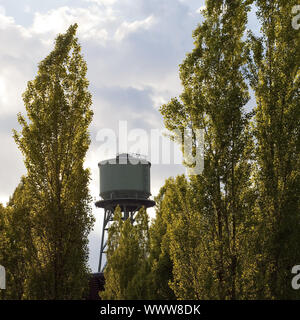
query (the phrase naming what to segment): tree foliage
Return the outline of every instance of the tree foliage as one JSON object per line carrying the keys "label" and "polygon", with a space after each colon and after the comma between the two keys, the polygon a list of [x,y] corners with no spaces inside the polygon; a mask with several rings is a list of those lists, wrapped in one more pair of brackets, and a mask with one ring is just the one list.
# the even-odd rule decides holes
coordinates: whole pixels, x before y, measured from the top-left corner
{"label": "tree foliage", "polygon": [[299,111],[300,107],[299,91],[300,75],[299,67],[300,55],[300,43],[299,32],[291,27],[292,16],[292,8],[298,1],[257,1],[258,15],[262,26],[260,38],[249,33],[249,78],[256,97],[255,118],[253,133],[256,142],[255,147],[255,180],[258,196],[255,203],[254,212],[259,222],[256,227],[257,237],[256,257],[259,279],[256,279],[259,291],[259,296],[278,299],[299,297],[298,293],[290,287],[291,268],[300,261],[300,246],[299,228],[300,214],[299,205],[300,183],[299,158],[300,137],[299,133],[300,123]]}
{"label": "tree foliage", "polygon": [[[27,207],[19,207],[21,199],[16,194],[16,199],[8,209],[7,214],[8,219],[12,208],[12,216],[19,214],[17,210],[25,210],[29,220],[27,236],[35,254],[30,257],[30,271],[26,281],[25,291],[22,298],[35,299],[76,299],[81,298],[87,286],[88,269],[87,264],[88,257],[87,238],[93,223],[89,204],[91,200],[88,188],[90,176],[89,170],[83,167],[85,156],[90,143],[88,127],[92,119],[91,102],[91,96],[88,90],[88,82],[86,78],[87,67],[80,52],[81,48],[75,36],[77,25],[72,25],[65,34],[60,34],[56,39],[54,50],[39,64],[38,73],[35,79],[29,82],[23,98],[27,113],[27,118],[19,114],[18,119],[22,129],[20,133],[14,132],[14,138],[24,157],[24,161],[27,171],[26,182],[23,186]],[[13,228],[11,222],[8,228]],[[16,238],[15,242],[20,243]]]}
{"label": "tree foliage", "polygon": [[105,291],[100,293],[102,299],[120,300],[143,299],[147,299],[147,280],[149,272],[148,258],[149,252],[149,225],[148,216],[144,208],[140,209],[136,215],[134,224],[128,219],[124,220],[120,207],[117,207],[114,215],[114,222],[110,228],[107,247],[107,266],[104,271],[105,281]]}
{"label": "tree foliage", "polygon": [[[178,277],[175,281],[178,288],[186,286],[182,282],[193,283],[191,277],[194,277],[193,291],[189,291],[178,296],[182,298],[191,298],[187,294],[191,294],[199,299],[204,293],[202,286],[208,283],[214,283],[210,297],[224,299],[235,299],[240,291],[236,283],[240,270],[242,249],[241,244],[243,230],[247,216],[243,200],[248,186],[248,180],[250,173],[250,136],[248,132],[250,115],[245,112],[245,106],[249,99],[249,94],[242,70],[246,63],[246,57],[244,53],[245,44],[242,39],[247,21],[248,1],[207,1],[204,13],[205,21],[194,31],[195,49],[189,53],[180,68],[180,76],[184,89],[180,97],[161,107],[161,111],[167,128],[173,130],[189,127],[193,136],[196,129],[203,129],[205,145],[204,150],[204,170],[201,176],[193,180],[194,190],[201,190],[199,206],[196,211],[190,203],[192,195],[184,196],[181,206],[182,216],[174,227],[182,232],[187,228],[186,237],[191,237],[190,242],[186,239],[186,243],[191,243],[190,259],[194,255],[193,251],[198,250],[200,255],[207,255],[211,278],[201,284],[196,282],[199,277],[197,273],[208,269],[201,265],[205,261],[204,257],[196,259],[188,265],[193,269],[188,272],[186,268],[180,267],[183,257],[174,258],[174,264],[179,264]],[[204,242],[204,247],[197,249],[197,242]],[[196,235],[203,239],[197,241],[192,238]],[[189,225],[195,220],[193,227]],[[196,187],[199,182],[202,187]],[[183,248],[187,246],[177,245]]]}

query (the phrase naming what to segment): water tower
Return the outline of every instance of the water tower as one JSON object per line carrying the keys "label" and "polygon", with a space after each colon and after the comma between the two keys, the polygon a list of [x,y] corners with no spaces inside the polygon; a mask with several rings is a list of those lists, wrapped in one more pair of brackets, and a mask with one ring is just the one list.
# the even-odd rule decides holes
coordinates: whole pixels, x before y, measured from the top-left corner
{"label": "water tower", "polygon": [[102,272],[104,268],[102,264],[107,242],[105,239],[107,238],[106,234],[108,230],[109,223],[113,221],[115,208],[119,205],[121,209],[123,219],[125,220],[129,218],[133,224],[134,218],[139,209],[143,207],[146,209],[155,205],[154,201],[149,199],[151,194],[150,189],[150,171],[151,163],[141,156],[136,154],[130,154],[124,153],[116,156],[115,158],[103,161],[98,164],[100,173],[100,195],[102,199],[96,203],[96,206],[100,208],[104,208],[104,214],[100,253],[98,272]]}

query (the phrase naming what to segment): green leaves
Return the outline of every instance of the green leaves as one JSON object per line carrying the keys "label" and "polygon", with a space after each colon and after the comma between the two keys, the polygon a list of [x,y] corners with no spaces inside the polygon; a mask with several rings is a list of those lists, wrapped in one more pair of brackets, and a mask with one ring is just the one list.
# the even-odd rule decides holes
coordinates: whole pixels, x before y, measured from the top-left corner
{"label": "green leaves", "polygon": [[[192,133],[197,127],[205,130],[205,168],[201,177],[193,181],[193,187],[198,189],[197,184],[201,183],[201,195],[196,193],[194,196],[202,198],[197,207],[189,206],[192,196],[185,197],[178,209],[182,213],[176,221],[170,224],[170,233],[175,232],[172,239],[171,255],[174,266],[173,272],[174,276],[173,289],[178,297],[183,299],[196,298],[236,298],[237,292],[236,280],[240,269],[240,258],[242,249],[239,244],[242,240],[238,236],[248,212],[241,213],[243,206],[241,196],[246,192],[248,184],[247,180],[250,171],[249,154],[246,150],[249,142],[248,125],[249,115],[245,113],[244,108],[249,99],[248,87],[244,78],[243,69],[246,65],[245,44],[242,40],[247,20],[248,2],[232,1],[207,1],[204,15],[206,19],[194,32],[195,48],[180,65],[180,76],[184,89],[179,101],[174,99],[167,105],[162,106],[161,110],[167,128],[171,131],[177,129],[182,130],[186,127],[192,128]],[[204,270],[211,270],[210,275],[204,274]],[[185,268],[182,261],[186,261]]]}
{"label": "green leaves", "polygon": [[[258,15],[262,24],[261,39],[256,39],[252,35],[249,39],[249,46],[252,51],[250,56],[251,76],[251,85],[256,94],[255,122],[253,132],[256,140],[255,157],[257,165],[255,173],[255,178],[259,199],[255,203],[255,213],[258,220],[263,221],[263,225],[257,225],[257,240],[260,246],[261,263],[258,276],[262,282],[262,291],[264,296],[279,299],[293,298],[297,297],[297,293],[291,289],[289,283],[290,269],[299,259],[299,234],[297,226],[299,219],[299,190],[300,184],[299,171],[299,84],[297,75],[299,67],[299,34],[291,27],[292,13],[292,8],[296,1],[276,1],[270,2],[258,1]],[[266,265],[271,266],[264,271]]]}
{"label": "green leaves", "polygon": [[127,299],[147,299],[148,291],[147,279],[149,272],[148,258],[149,252],[149,235],[148,216],[144,208],[140,209],[136,215],[134,224],[131,223],[130,219],[124,220],[119,206],[117,207],[114,216],[114,222],[109,230],[107,256],[107,266],[104,271],[105,279],[105,291],[100,293],[101,299],[110,299],[114,300]]}
{"label": "green leaves", "polygon": [[88,82],[86,78],[87,66],[80,52],[80,46],[75,36],[77,28],[76,24],[69,27],[65,34],[61,34],[56,38],[54,50],[39,64],[38,73],[34,80],[28,82],[27,89],[23,94],[23,98],[27,113],[26,119],[21,115],[17,116],[22,129],[20,133],[14,132],[14,138],[24,157],[24,162],[27,169],[26,186],[26,194],[28,198],[28,220],[31,226],[28,235],[31,244],[37,253],[31,263],[29,274],[24,279],[26,284],[22,298],[39,299],[75,299],[82,298],[87,287],[88,271],[87,263],[88,259],[87,237],[92,227],[94,219],[91,214],[90,204],[91,200],[88,188],[90,176],[89,170],[82,167],[90,141],[88,130],[93,114],[91,108],[91,95],[88,90]]}

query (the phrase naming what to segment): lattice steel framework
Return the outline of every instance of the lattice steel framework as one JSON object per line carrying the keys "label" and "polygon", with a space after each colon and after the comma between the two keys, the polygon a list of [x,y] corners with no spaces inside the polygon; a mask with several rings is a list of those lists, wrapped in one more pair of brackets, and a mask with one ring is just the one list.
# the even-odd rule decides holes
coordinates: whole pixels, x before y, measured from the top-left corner
{"label": "lattice steel framework", "polygon": [[137,212],[143,207],[146,209],[155,205],[155,201],[148,199],[124,198],[122,199],[117,199],[101,200],[96,203],[96,207],[105,209],[104,210],[103,222],[102,231],[101,242],[98,272],[103,272],[105,265],[103,265],[103,259],[106,253],[107,241],[107,236],[109,225],[114,219],[114,213],[117,206],[119,205],[121,209],[122,215],[122,219],[126,220],[129,218],[133,224],[134,218]]}

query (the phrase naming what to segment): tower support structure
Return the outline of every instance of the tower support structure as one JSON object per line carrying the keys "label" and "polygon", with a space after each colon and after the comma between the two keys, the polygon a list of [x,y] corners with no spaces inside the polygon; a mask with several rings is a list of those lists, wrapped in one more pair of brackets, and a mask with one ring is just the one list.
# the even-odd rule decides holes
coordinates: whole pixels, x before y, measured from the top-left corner
{"label": "tower support structure", "polygon": [[111,199],[101,200],[97,201],[95,205],[99,208],[103,208],[104,212],[102,230],[100,250],[99,263],[98,268],[98,272],[103,272],[106,264],[103,263],[105,255],[106,255],[108,231],[110,223],[114,221],[114,213],[117,206],[119,206],[121,210],[122,214],[122,219],[126,220],[130,219],[131,223],[134,223],[135,216],[138,211],[143,207],[146,209],[154,206],[155,202],[149,199],[127,198],[121,198],[119,199]]}

